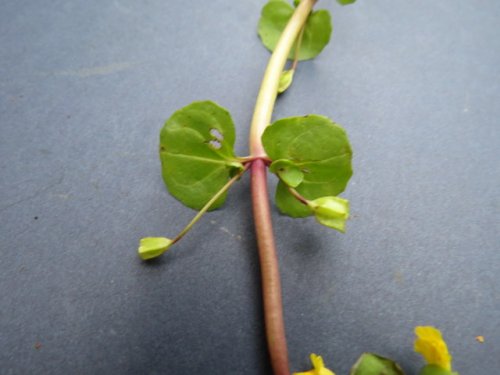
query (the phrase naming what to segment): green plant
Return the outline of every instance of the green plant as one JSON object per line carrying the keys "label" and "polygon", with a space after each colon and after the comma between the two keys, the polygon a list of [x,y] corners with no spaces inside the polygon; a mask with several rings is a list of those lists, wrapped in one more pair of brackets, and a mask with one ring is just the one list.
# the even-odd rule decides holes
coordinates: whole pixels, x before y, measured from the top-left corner
{"label": "green plant", "polygon": [[[251,171],[253,211],[261,266],[266,333],[272,366],[275,374],[290,374],[288,362],[282,306],[280,280],[267,189],[267,168],[279,178],[275,197],[276,205],[283,214],[296,218],[314,216],[320,224],[344,232],[349,213],[349,202],[337,196],[344,191],[352,174],[351,163],[352,151],[344,129],[325,116],[313,115],[280,119],[269,125],[277,96],[291,86],[298,61],[316,57],[329,42],[332,29],[330,13],[325,10],[312,11],[316,0],[294,1],[295,8],[284,0],[271,0],[264,6],[258,28],[258,33],[264,45],[272,52],[256,102],[250,133],[250,156],[236,157],[233,148],[235,137],[234,124],[228,111],[211,101],[195,102],[175,112],[167,121],[160,134],[160,154],[164,181],[170,193],[188,207],[200,210],[190,223],[173,239],[162,237],[141,239],[139,254],[142,259],[150,259],[160,255],[181,239],[206,212],[220,207],[224,202],[228,189],[247,171]],[[354,366],[351,375],[402,374],[400,367],[390,360],[373,354],[364,354]],[[314,368],[306,374],[332,374],[324,366],[322,358],[313,354],[311,358]],[[352,3],[356,0],[337,0],[343,5]],[[288,59],[292,60],[290,68],[285,69]]]}

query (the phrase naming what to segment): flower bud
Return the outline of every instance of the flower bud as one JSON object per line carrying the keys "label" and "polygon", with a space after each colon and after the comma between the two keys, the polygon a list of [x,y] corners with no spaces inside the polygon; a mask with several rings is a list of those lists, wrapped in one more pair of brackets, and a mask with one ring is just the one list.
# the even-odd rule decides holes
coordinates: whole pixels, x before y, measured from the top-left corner
{"label": "flower bud", "polygon": [[414,350],[423,356],[428,365],[422,368],[420,375],[453,375],[457,373],[451,372],[451,365],[452,357],[448,350],[446,342],[444,340],[440,331],[434,327],[430,326],[417,326],[415,329],[416,339],[414,345]]}
{"label": "flower bud", "polygon": [[148,237],[140,239],[140,245],[138,249],[138,253],[140,258],[144,260],[152,259],[161,255],[171,246],[172,240],[167,238],[161,237]]}
{"label": "flower bud", "polygon": [[313,365],[313,369],[305,372],[295,373],[292,374],[294,375],[335,375],[332,371],[325,367],[323,360],[321,356],[315,354],[311,354],[310,357],[311,361]]}
{"label": "flower bud", "polygon": [[284,70],[281,74],[279,81],[278,92],[280,94],[287,90],[291,84],[293,80],[294,73],[294,69],[290,69],[292,70]]}
{"label": "flower bud", "polygon": [[280,159],[273,162],[270,167],[270,172],[277,174],[280,179],[287,185],[294,188],[301,184],[304,178],[304,174],[300,168],[293,162],[289,160],[285,159]]}
{"label": "flower bud", "polygon": [[348,200],[334,196],[323,197],[310,201],[309,200],[309,205],[313,211],[317,220],[322,224],[337,230],[341,232],[345,232],[345,223],[349,216],[349,204]]}

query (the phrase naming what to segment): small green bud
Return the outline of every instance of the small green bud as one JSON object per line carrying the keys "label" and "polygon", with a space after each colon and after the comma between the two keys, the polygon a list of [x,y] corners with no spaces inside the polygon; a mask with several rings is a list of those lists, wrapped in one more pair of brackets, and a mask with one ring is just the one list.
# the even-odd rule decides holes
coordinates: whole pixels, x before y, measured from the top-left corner
{"label": "small green bud", "polygon": [[161,255],[172,245],[172,240],[167,238],[161,237],[148,237],[140,239],[140,245],[138,249],[138,253],[140,258],[144,260],[152,259]]}
{"label": "small green bud", "polygon": [[339,4],[344,5],[348,5],[353,3],[357,0],[337,0]]}
{"label": "small green bud", "polygon": [[270,172],[277,174],[280,178],[284,182],[291,187],[296,187],[301,184],[304,178],[304,174],[299,167],[296,166],[292,161],[284,159],[280,159],[273,162],[270,167]]}
{"label": "small green bud", "polygon": [[450,370],[445,369],[439,366],[431,364],[430,364],[423,367],[420,372],[419,375],[458,375],[458,373]]}
{"label": "small green bud", "polygon": [[334,196],[328,196],[309,201],[309,206],[313,211],[318,222],[324,225],[337,230],[343,233],[345,232],[345,223],[349,216],[349,204],[348,200]]}
{"label": "small green bud", "polygon": [[383,357],[373,353],[363,353],[352,368],[350,374],[351,375],[404,375],[403,371],[399,365],[391,359]]}
{"label": "small green bud", "polygon": [[230,161],[225,164],[230,168],[231,168],[229,172],[230,177],[233,177],[242,172],[245,168],[240,162],[232,161]]}
{"label": "small green bud", "polygon": [[293,80],[294,73],[295,69],[290,69],[292,70],[285,70],[281,73],[279,81],[278,89],[278,93],[280,94],[287,90],[291,84]]}

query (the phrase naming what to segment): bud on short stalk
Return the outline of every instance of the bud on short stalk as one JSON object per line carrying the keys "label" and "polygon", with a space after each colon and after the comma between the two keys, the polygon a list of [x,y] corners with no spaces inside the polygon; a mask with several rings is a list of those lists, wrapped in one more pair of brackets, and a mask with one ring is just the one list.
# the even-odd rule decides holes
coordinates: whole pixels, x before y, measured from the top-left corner
{"label": "bud on short stalk", "polygon": [[329,196],[323,197],[314,200],[308,201],[308,205],[313,211],[318,222],[324,225],[332,228],[344,233],[345,231],[345,223],[349,216],[349,204],[348,200],[334,196]]}
{"label": "bud on short stalk", "polygon": [[163,237],[147,237],[140,240],[140,245],[138,251],[140,258],[144,260],[155,258],[161,255],[168,250],[168,248],[172,245],[173,241],[170,239]]}

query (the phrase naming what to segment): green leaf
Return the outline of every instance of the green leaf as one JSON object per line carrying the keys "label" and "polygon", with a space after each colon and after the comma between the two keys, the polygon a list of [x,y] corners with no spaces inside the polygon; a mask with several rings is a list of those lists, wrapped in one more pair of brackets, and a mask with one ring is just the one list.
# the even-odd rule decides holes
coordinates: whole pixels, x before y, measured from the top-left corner
{"label": "green leaf", "polygon": [[[304,174],[303,181],[295,188],[297,192],[309,200],[327,196],[336,196],[344,190],[352,174],[351,162],[352,154],[351,148],[345,132],[341,127],[326,117],[317,115],[310,115],[302,117],[292,117],[279,120],[267,127],[262,137],[263,146],[268,156],[274,161],[284,159],[296,166]],[[285,183],[280,180],[276,193],[276,203],[281,212],[292,217],[305,217],[313,214],[312,209],[298,201],[289,191]]]}
{"label": "green leaf", "polygon": [[281,73],[279,81],[278,92],[280,94],[286,91],[291,84],[293,80],[294,72],[296,70],[292,69],[290,70],[286,70]]}
{"label": "green leaf", "polygon": [[404,373],[400,366],[395,362],[387,358],[371,353],[364,353],[357,361],[350,371],[350,375],[404,375]]}
{"label": "green leaf", "polygon": [[160,237],[147,237],[140,240],[140,245],[138,249],[138,253],[140,258],[144,260],[147,260],[155,258],[163,254],[172,244],[172,240],[168,238]]}
{"label": "green leaf", "polygon": [[419,373],[419,375],[460,375],[456,372],[453,372],[449,370],[440,367],[436,365],[427,365],[423,367]]}
{"label": "green leaf", "polygon": [[353,3],[357,0],[337,0],[339,4],[340,3],[342,5],[348,5]]}
{"label": "green leaf", "polygon": [[275,202],[280,212],[291,217],[298,218],[306,217],[314,214],[311,208],[297,201],[297,199],[292,195],[290,193],[287,186],[284,182],[280,180],[277,186],[275,197]]}
{"label": "green leaf", "polygon": [[276,161],[271,164],[270,169],[271,172],[277,174],[280,178],[282,180],[289,186],[294,187],[298,186],[303,180],[304,174],[299,167],[295,166],[295,164],[288,160],[281,159]]}
{"label": "green leaf", "polygon": [[[311,59],[317,56],[329,42],[332,30],[331,18],[328,10],[318,10],[311,13],[307,19],[298,56],[298,60],[306,60]],[[273,51],[283,31],[294,11],[293,6],[286,1],[276,0],[271,0],[263,7],[258,26],[258,33],[265,47],[271,51]],[[294,52],[295,48],[292,48],[289,55],[290,60],[294,58]]]}
{"label": "green leaf", "polygon": [[349,216],[349,204],[348,200],[339,197],[331,196],[327,196],[316,199],[309,202],[309,206],[312,208],[316,218],[321,224],[337,230],[343,233],[345,232],[345,223]]}
{"label": "green leaf", "polygon": [[[187,206],[196,209],[200,209],[221,189],[234,173],[235,169],[240,170],[244,167],[237,161],[233,149],[235,138],[235,134],[233,122],[228,111],[211,101],[200,101],[191,104],[175,112],[166,122],[160,133],[160,154],[163,179],[170,193]],[[226,194],[224,194],[211,206],[211,210],[221,206],[225,200]]]}

